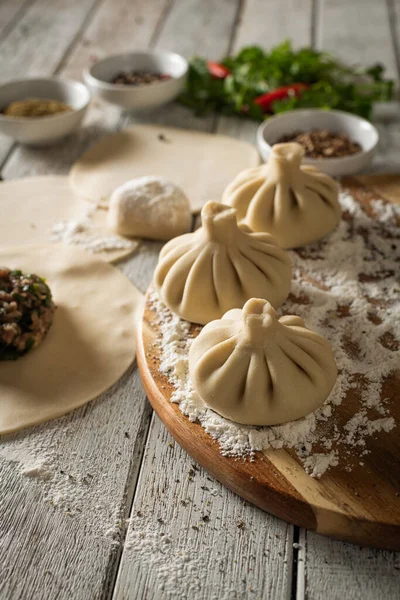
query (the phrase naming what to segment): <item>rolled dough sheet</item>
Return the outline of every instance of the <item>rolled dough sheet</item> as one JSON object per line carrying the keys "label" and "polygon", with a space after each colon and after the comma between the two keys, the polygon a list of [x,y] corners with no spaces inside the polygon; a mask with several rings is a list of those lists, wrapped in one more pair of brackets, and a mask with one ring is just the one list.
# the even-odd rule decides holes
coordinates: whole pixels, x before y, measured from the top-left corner
{"label": "rolled dough sheet", "polygon": [[[71,189],[67,176],[41,176],[3,182],[0,183],[0,246],[18,246],[26,244],[47,244],[51,243],[52,228],[58,221],[82,218],[90,205]],[[95,228],[96,237],[116,235],[106,227],[107,212],[103,209],[97,209],[91,220]],[[130,255],[135,251],[138,245],[137,241],[133,240],[132,248],[95,252],[95,256],[100,257],[109,262],[117,261]]]}
{"label": "rolled dough sheet", "polygon": [[166,177],[182,188],[190,200],[193,212],[198,213],[207,200],[220,201],[223,190],[240,171],[259,164],[259,157],[256,148],[248,143],[224,136],[159,126],[136,125],[105,137],[87,151],[73,166],[70,172],[71,186],[86,199],[97,203],[107,201],[109,196],[116,187],[133,178],[151,175]]}
{"label": "rolled dough sheet", "polygon": [[35,273],[45,278],[52,291],[57,308],[51,328],[38,347],[16,361],[0,361],[0,434],[11,432],[57,417],[90,401],[113,385],[123,374],[134,360],[136,347],[136,324],[142,310],[143,296],[118,269],[78,248],[61,245],[0,248],[0,265]]}

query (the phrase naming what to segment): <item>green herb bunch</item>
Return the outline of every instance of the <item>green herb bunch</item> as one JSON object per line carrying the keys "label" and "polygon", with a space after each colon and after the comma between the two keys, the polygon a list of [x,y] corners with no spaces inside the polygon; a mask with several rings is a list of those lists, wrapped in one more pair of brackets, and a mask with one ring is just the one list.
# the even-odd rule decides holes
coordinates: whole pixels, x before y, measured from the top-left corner
{"label": "green herb bunch", "polygon": [[219,111],[224,114],[244,116],[260,120],[266,116],[262,109],[255,101],[260,96],[283,86],[298,83],[309,85],[299,96],[291,95],[273,103],[271,113],[277,113],[299,108],[313,107],[325,109],[338,109],[357,114],[366,118],[370,117],[374,103],[388,101],[393,98],[393,81],[384,77],[384,67],[379,64],[363,69],[344,65],[330,53],[306,48],[297,51],[293,49],[290,41],[285,41],[268,52],[256,46],[245,47],[235,56],[226,58],[220,63],[230,71],[225,78],[215,78],[210,71],[208,61],[197,56],[190,61],[187,88],[179,100],[200,115],[213,111]]}

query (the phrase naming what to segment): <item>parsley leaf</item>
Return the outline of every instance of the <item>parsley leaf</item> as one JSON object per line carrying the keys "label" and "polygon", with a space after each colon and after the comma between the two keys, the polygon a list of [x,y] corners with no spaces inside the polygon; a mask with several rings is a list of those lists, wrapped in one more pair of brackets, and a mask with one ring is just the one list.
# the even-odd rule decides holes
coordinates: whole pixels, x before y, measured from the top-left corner
{"label": "parsley leaf", "polygon": [[217,111],[226,114],[233,114],[260,120],[265,118],[261,107],[253,102],[256,98],[277,88],[295,83],[304,83],[311,86],[299,96],[293,95],[285,99],[274,102],[272,106],[272,112],[276,113],[303,107],[314,107],[326,109],[338,109],[358,114],[369,119],[375,102],[390,101],[393,97],[393,81],[384,78],[384,67],[378,63],[365,69],[344,65],[332,54],[307,48],[294,50],[290,41],[285,41],[268,52],[257,46],[244,47],[236,56],[225,58],[221,63],[231,71],[225,79],[214,78],[209,71],[207,61],[199,56],[190,61],[187,86],[179,100],[200,115]]}

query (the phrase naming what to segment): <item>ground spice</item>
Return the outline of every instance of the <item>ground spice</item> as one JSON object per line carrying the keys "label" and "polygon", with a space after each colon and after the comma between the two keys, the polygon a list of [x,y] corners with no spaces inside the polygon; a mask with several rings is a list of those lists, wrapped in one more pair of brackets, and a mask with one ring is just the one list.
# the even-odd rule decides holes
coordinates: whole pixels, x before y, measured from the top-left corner
{"label": "ground spice", "polygon": [[32,98],[28,99],[15,101],[7,105],[2,111],[4,115],[12,117],[40,117],[51,116],[63,112],[71,111],[72,110],[71,106],[57,100],[41,98]]}
{"label": "ground spice", "polygon": [[363,149],[358,142],[353,141],[346,135],[324,130],[315,129],[310,131],[296,131],[291,134],[284,135],[276,143],[297,142],[305,149],[305,156],[311,158],[317,159],[322,158],[335,158],[349,156],[359,152]]}

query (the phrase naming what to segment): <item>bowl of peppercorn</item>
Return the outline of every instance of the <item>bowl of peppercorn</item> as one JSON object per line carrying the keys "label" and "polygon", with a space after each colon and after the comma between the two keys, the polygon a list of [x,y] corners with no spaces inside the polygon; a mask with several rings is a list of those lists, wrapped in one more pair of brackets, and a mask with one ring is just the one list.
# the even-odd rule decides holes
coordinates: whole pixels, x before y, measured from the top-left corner
{"label": "bowl of peppercorn", "polygon": [[155,109],[175,99],[184,90],[188,68],[188,64],[185,58],[176,53],[163,51],[143,51],[112,56],[97,62],[90,67],[84,70],[83,77],[93,95],[98,97],[105,101],[132,112],[138,112]]}
{"label": "bowl of peppercorn", "polygon": [[259,127],[257,134],[257,142],[262,158],[267,161],[273,145],[277,143],[296,142],[303,146],[305,152],[303,163],[311,165],[331,176],[341,176],[354,174],[365,170],[370,163],[376,151],[379,139],[378,131],[369,121],[357,115],[336,110],[310,109],[299,109],[277,115],[266,120]]}

